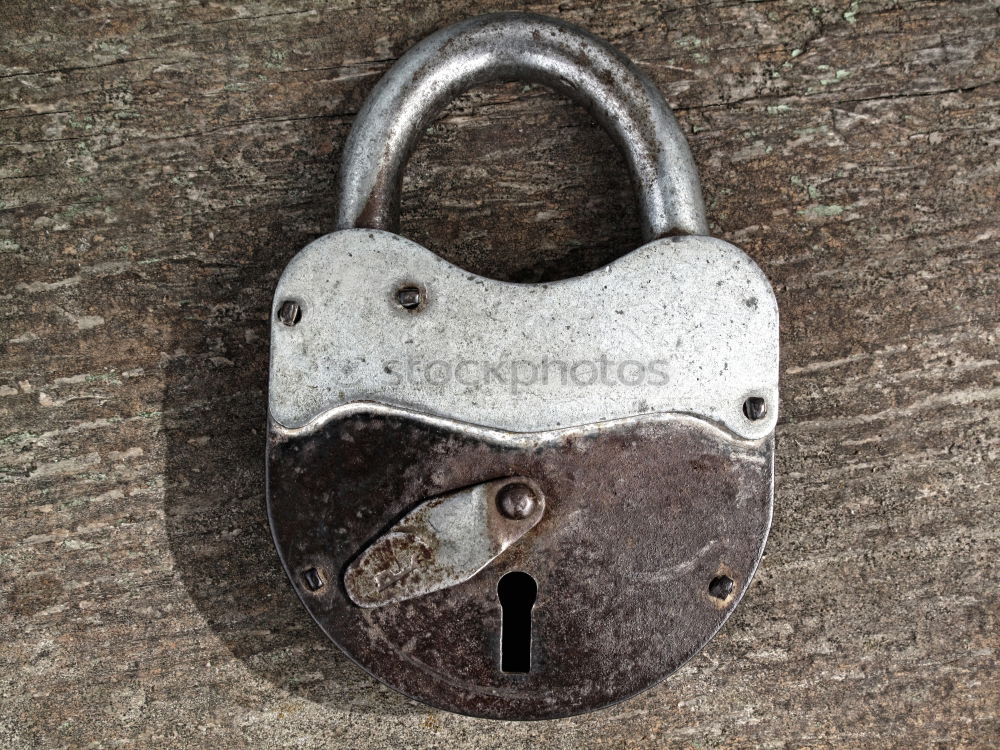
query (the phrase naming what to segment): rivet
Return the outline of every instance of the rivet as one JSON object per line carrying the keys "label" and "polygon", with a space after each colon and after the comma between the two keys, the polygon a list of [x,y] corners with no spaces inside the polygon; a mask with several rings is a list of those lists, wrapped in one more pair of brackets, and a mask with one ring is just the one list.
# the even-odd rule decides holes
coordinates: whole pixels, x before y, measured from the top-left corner
{"label": "rivet", "polygon": [[713,578],[709,585],[709,592],[713,597],[724,600],[730,596],[734,588],[734,581],[728,576],[722,575]]}
{"label": "rivet", "polygon": [[766,415],[767,411],[765,399],[761,397],[753,396],[745,400],[743,406],[743,412],[747,419],[754,421],[760,420]]}
{"label": "rivet", "polygon": [[311,568],[303,572],[302,576],[306,586],[309,590],[314,592],[324,587],[325,585],[325,581],[319,571],[315,568]]}
{"label": "rivet", "polygon": [[423,300],[423,296],[419,288],[411,286],[399,288],[396,294],[396,299],[399,305],[405,309],[411,310],[419,307]]}
{"label": "rivet", "polygon": [[529,486],[520,482],[514,482],[503,487],[497,494],[496,500],[498,509],[503,516],[512,520],[523,520],[532,514],[536,506],[536,492]]}
{"label": "rivet", "polygon": [[281,305],[278,311],[278,319],[285,325],[290,327],[295,325],[301,320],[301,308],[298,302],[290,300],[286,300]]}

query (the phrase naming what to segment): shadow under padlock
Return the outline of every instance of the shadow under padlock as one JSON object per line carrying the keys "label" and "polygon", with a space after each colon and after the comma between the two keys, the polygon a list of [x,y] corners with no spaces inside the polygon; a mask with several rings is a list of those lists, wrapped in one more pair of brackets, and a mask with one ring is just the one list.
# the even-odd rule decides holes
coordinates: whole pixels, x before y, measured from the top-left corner
{"label": "shadow under padlock", "polygon": [[[685,140],[658,90],[616,50],[573,26],[530,14],[508,13],[475,18],[432,35],[404,55],[375,88],[359,114],[343,152],[338,229],[305,247],[286,267],[273,298],[269,396],[268,509],[276,547],[296,591],[318,624],[351,658],[389,686],[432,705],[480,717],[526,719],[554,718],[603,707],[641,691],[674,671],[712,637],[744,594],[762,553],[771,520],[774,430],[777,402],[777,307],[768,281],[749,257],[729,243],[708,237],[698,180]],[[586,275],[546,284],[511,284],[472,275],[396,233],[400,177],[413,143],[437,111],[459,92],[484,81],[511,77],[542,82],[583,102],[619,144],[636,184],[646,245]],[[522,361],[535,372],[530,385],[514,374]]]}

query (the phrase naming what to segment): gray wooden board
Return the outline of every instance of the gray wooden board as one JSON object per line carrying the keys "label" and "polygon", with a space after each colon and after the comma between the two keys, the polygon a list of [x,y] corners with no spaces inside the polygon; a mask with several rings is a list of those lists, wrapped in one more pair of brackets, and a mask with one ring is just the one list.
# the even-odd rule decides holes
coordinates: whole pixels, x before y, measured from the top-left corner
{"label": "gray wooden board", "polygon": [[[998,658],[1000,370],[1000,11],[995,0],[955,2],[833,0],[561,3],[530,6],[592,29],[635,59],[673,104],[700,167],[713,233],[746,249],[774,283],[781,311],[782,393],[774,528],[759,576],[736,615],[707,649],[659,688],[598,714],[548,723],[502,724],[443,714],[409,702],[377,684],[324,641],[289,589],[270,542],[262,498],[269,297],[284,265],[300,247],[333,228],[333,187],[339,152],[360,101],[395,58],[431,30],[490,8],[473,2],[163,2],[7,0],[0,25],[0,695],[0,747],[346,748],[993,747],[1000,741]],[[509,280],[555,279],[598,266],[634,247],[640,234],[626,172],[609,140],[583,110],[540,87],[506,83],[475,90],[457,101],[426,133],[406,174],[402,232],[469,270]]]}

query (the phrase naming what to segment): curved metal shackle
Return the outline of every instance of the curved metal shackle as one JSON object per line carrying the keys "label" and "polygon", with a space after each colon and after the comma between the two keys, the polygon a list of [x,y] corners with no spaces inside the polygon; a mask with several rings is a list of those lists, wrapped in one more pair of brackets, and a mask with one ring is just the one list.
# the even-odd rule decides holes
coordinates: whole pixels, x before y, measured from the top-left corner
{"label": "curved metal shackle", "polygon": [[683,133],[658,88],[629,59],[606,42],[568,23],[536,14],[509,12],[479,16],[455,24],[428,36],[405,53],[374,87],[356,118],[343,150],[337,229],[360,227],[398,231],[402,171],[419,137],[446,104],[471,87],[495,80],[521,80],[543,84],[583,104],[609,133],[627,161],[639,201],[643,236],[646,241],[673,234],[708,234],[697,171]]}

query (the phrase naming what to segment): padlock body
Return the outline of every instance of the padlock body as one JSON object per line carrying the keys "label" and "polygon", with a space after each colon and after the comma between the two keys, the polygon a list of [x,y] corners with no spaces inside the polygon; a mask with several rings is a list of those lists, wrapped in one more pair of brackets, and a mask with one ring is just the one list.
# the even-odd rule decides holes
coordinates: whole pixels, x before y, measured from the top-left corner
{"label": "padlock body", "polygon": [[[274,304],[268,454],[268,506],[276,546],[296,592],[323,630],[358,664],[393,688],[435,706],[475,716],[524,719],[554,718],[596,709],[631,696],[673,672],[711,639],[746,591],[764,548],[772,511],[773,437],[777,400],[777,310],[769,284],[751,260],[734,246],[707,237],[658,240],[586,276],[544,285],[507,284],[469,274],[408,240],[383,232],[352,230],[321,237],[292,261],[279,284]],[[424,595],[373,607],[358,606],[345,591],[344,573],[365,549],[428,498],[508,476],[530,477],[545,494],[545,515],[528,533],[470,578]],[[525,670],[504,669],[504,612],[497,585],[508,572],[525,573],[535,582]],[[288,299],[301,306],[301,320],[288,327],[278,313]],[[753,395],[768,405],[759,419],[751,419],[742,405]],[[535,365],[534,378],[515,378],[515,369],[499,362]],[[417,306],[403,308],[397,292],[417,288]],[[430,369],[448,366],[450,376],[429,378]]]}

